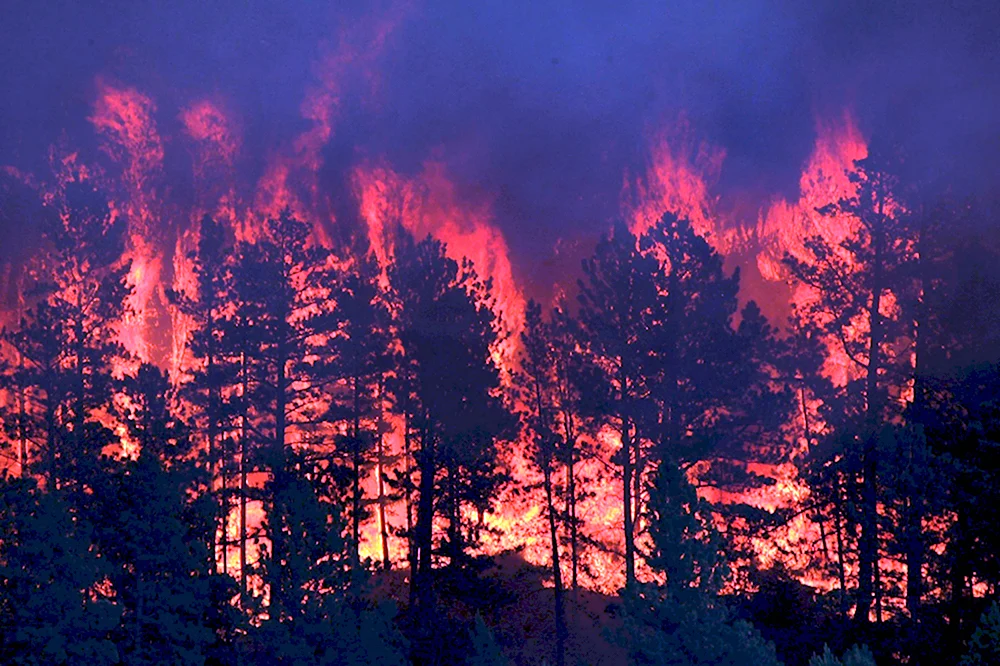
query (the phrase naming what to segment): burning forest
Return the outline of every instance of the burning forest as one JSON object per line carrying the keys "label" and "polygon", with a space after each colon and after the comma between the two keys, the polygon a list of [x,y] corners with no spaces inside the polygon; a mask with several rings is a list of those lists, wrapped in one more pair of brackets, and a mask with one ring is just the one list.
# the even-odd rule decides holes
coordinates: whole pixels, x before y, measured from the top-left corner
{"label": "burning forest", "polygon": [[42,6],[17,0],[2,10],[0,141],[0,661],[13,664],[398,665],[797,665],[1000,664],[1000,454],[1000,219],[997,209],[1000,16],[992,4],[823,3],[797,8],[766,0],[720,6],[395,2],[324,7],[319,3],[88,3]]}

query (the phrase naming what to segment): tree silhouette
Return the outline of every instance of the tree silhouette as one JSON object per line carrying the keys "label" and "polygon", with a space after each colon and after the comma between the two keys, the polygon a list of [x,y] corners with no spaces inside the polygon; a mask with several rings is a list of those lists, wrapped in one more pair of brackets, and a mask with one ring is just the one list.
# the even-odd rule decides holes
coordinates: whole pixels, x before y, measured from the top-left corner
{"label": "tree silhouette", "polygon": [[657,298],[654,274],[658,269],[656,259],[639,251],[637,239],[622,224],[615,226],[613,233],[599,242],[593,256],[583,262],[584,277],[579,284],[581,342],[592,356],[594,365],[600,370],[599,382],[592,387],[589,398],[594,413],[602,414],[614,424],[621,441],[621,448],[615,461],[622,471],[626,588],[635,581],[635,522],[639,505],[635,496],[636,470],[641,459],[641,427],[649,422],[647,411],[649,394],[652,318]]}
{"label": "tree silhouette", "polygon": [[0,653],[5,663],[36,666],[84,663],[112,665],[118,663],[119,656],[111,637],[118,619],[119,611],[97,588],[108,572],[106,563],[94,553],[90,522],[74,512],[61,493],[41,492],[32,478],[4,478],[0,484],[0,617]]}
{"label": "tree silhouette", "polygon": [[173,414],[168,405],[169,384],[159,370],[142,364],[128,387],[129,407],[123,415],[129,434],[140,448],[136,459],[105,459],[107,469],[96,492],[97,517],[95,540],[101,553],[113,570],[108,574],[116,602],[123,611],[116,638],[121,656],[129,664],[187,664],[204,660],[214,637],[209,622],[216,609],[212,608],[214,563],[205,533],[212,530],[215,512],[210,502],[191,501],[190,496],[203,494],[207,481],[190,456],[191,444],[187,428]]}
{"label": "tree silhouette", "polygon": [[665,664],[779,664],[772,645],[766,642],[750,624],[733,618],[716,595],[728,568],[720,553],[721,540],[712,523],[711,508],[695,491],[676,464],[662,464],[654,476],[649,504],[651,537],[653,546],[649,564],[665,578],[664,584],[644,583],[627,590],[624,598],[625,618],[619,641],[627,648],[630,660],[636,663]]}
{"label": "tree silhouette", "polygon": [[[415,243],[405,235],[396,246],[396,257],[388,272],[398,313],[396,326],[403,354],[397,363],[408,382],[398,384],[396,402],[406,410],[409,427],[413,428],[418,449],[413,453],[418,473],[416,520],[412,537],[415,553],[411,582],[411,597],[415,602],[420,624],[413,657],[419,664],[433,658],[434,645],[432,639],[436,611],[433,584],[434,552],[445,556],[454,571],[471,564],[465,549],[477,539],[477,525],[466,526],[465,510],[472,509],[481,517],[489,508],[503,478],[498,469],[496,441],[510,431],[514,421],[498,395],[500,376],[491,354],[497,339],[497,322],[488,306],[491,285],[479,281],[470,264],[459,265],[445,255],[443,244],[430,238]],[[437,546],[433,528],[436,515],[447,519],[447,532]]]}
{"label": "tree silhouette", "polygon": [[557,491],[555,479],[559,462],[566,457],[563,451],[567,445],[567,437],[560,429],[560,387],[557,373],[559,368],[550,325],[543,321],[541,306],[532,300],[526,308],[524,331],[522,335],[522,371],[516,378],[520,403],[524,405],[524,426],[533,463],[541,471],[549,533],[551,568],[553,583],[556,640],[555,659],[557,666],[565,665],[566,639],[566,619],[560,551],[559,516],[564,513],[556,503]]}
{"label": "tree silhouette", "polygon": [[[329,252],[311,242],[309,227],[286,210],[266,223],[265,233],[255,244],[241,243],[233,271],[235,310],[229,337],[240,357],[241,465],[246,469],[248,457],[269,477],[261,493],[266,517],[267,557],[259,568],[265,575],[269,600],[268,611],[271,622],[292,621],[301,610],[300,598],[307,580],[303,578],[321,559],[310,546],[304,553],[310,530],[322,530],[314,535],[321,545],[333,546],[329,539],[340,538],[335,507],[321,499],[317,478],[332,481],[335,469],[329,458],[309,449],[320,441],[322,383],[315,360],[319,353],[315,323],[328,302],[330,291]],[[324,551],[335,561],[339,549]]]}
{"label": "tree silhouette", "polygon": [[[225,438],[233,438],[233,404],[227,395],[238,382],[239,365],[231,352],[232,342],[226,338],[232,327],[229,319],[232,307],[231,252],[223,226],[209,215],[201,219],[198,247],[189,256],[197,283],[195,293],[173,290],[168,291],[169,299],[179,311],[189,318],[191,327],[186,347],[192,362],[182,379],[185,403],[193,408],[192,423],[196,425],[195,436],[203,433],[209,473],[218,515],[218,526],[210,535],[214,557],[220,557],[226,568],[228,546],[226,525],[229,507],[228,486],[230,461],[223,450]],[[246,570],[245,524],[246,508],[246,476],[241,458],[239,498],[241,523],[240,552],[241,572]],[[245,573],[240,587],[246,589]]]}
{"label": "tree silhouette", "polygon": [[[650,397],[656,411],[652,435],[657,444],[648,461],[653,464],[677,464],[687,471],[698,464],[698,484],[735,494],[769,482],[746,470],[749,462],[777,460],[786,447],[783,426],[790,420],[794,406],[790,385],[782,374],[782,349],[775,332],[752,300],[739,310],[737,296],[741,279],[738,270],[727,276],[721,257],[684,219],[667,213],[639,242],[660,262],[650,336],[652,357],[649,366]],[[732,505],[717,510],[741,511],[745,517],[750,513],[746,506]]]}
{"label": "tree silhouette", "polygon": [[[378,272],[372,258],[368,258],[338,276],[333,295],[334,307],[319,326],[330,335],[326,347],[327,358],[324,372],[332,397],[326,416],[333,424],[343,424],[343,434],[338,439],[337,448],[343,453],[350,471],[350,494],[353,567],[357,570],[361,568],[360,555],[361,525],[365,517],[362,481],[379,437],[380,398],[385,374],[390,366],[390,316],[384,297],[378,285]],[[384,505],[380,505],[380,524],[385,525]],[[386,553],[384,561],[387,568],[388,564]],[[387,548],[383,534],[383,547]]]}
{"label": "tree silhouette", "polygon": [[112,373],[112,361],[124,355],[115,330],[126,311],[125,300],[130,291],[125,279],[128,266],[122,258],[124,247],[124,221],[112,213],[104,196],[86,181],[67,183],[63,197],[51,206],[43,233],[46,248],[35,271],[36,279],[29,292],[38,301],[13,331],[5,331],[3,340],[14,349],[4,369],[7,386],[18,396],[19,406],[12,433],[25,452],[28,471],[40,463],[48,488],[63,488],[79,495],[96,469],[96,460],[104,448],[115,441],[112,433],[95,419],[96,413],[109,407],[115,388]]}
{"label": "tree silhouette", "polygon": [[906,332],[904,318],[892,301],[901,302],[912,286],[912,279],[903,268],[912,256],[913,240],[905,225],[903,204],[899,200],[899,182],[893,174],[893,154],[872,149],[870,156],[856,163],[857,171],[850,176],[856,188],[855,194],[819,211],[826,216],[844,216],[854,227],[840,244],[833,244],[818,236],[807,240],[808,262],[787,255],[785,262],[795,278],[814,290],[818,297],[800,309],[799,315],[816,323],[852,364],[852,378],[837,401],[828,405],[828,417],[854,433],[861,456],[856,460],[861,478],[860,499],[860,532],[855,620],[860,624],[867,624],[873,601],[880,616],[878,496],[878,438],[891,412],[899,412],[900,404],[890,394],[890,388],[899,387],[908,370],[905,366],[906,354],[899,351],[899,341]]}

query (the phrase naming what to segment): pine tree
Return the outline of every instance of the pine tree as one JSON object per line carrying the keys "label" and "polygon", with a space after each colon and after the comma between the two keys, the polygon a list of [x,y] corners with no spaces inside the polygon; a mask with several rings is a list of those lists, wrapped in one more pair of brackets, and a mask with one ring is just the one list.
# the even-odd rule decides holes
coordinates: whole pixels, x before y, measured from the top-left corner
{"label": "pine tree", "polygon": [[212,603],[223,580],[216,579],[210,543],[203,535],[214,528],[215,505],[205,494],[208,477],[191,455],[193,447],[187,426],[176,417],[170,405],[170,386],[160,370],[143,363],[132,378],[126,379],[127,406],[119,416],[138,451],[136,458],[105,459],[106,472],[95,494],[96,516],[95,544],[110,566],[109,580],[123,615],[115,638],[126,664],[184,664],[204,662],[214,640],[213,625],[226,611]]}
{"label": "pine tree", "polygon": [[567,314],[564,304],[558,304],[553,308],[547,330],[552,358],[554,387],[557,407],[556,426],[561,438],[558,449],[564,473],[563,493],[565,510],[563,518],[569,533],[570,578],[569,585],[574,594],[574,602],[579,586],[580,556],[581,545],[579,505],[588,495],[586,479],[580,479],[577,465],[592,457],[593,451],[584,435],[593,435],[593,421],[586,406],[596,370],[582,351],[578,343],[580,335],[578,322]]}
{"label": "pine tree", "polygon": [[977,627],[968,643],[968,650],[959,662],[961,666],[983,666],[996,663],[1000,660],[1000,604],[994,602],[982,615]]}
{"label": "pine tree", "polygon": [[98,412],[107,408],[115,390],[111,363],[124,355],[116,330],[126,312],[125,300],[130,290],[125,279],[127,264],[121,259],[124,247],[124,220],[112,213],[104,196],[85,180],[67,183],[63,196],[51,205],[43,233],[45,251],[34,270],[35,280],[28,293],[37,301],[14,330],[4,331],[4,340],[13,350],[4,372],[7,387],[20,399],[17,416],[4,421],[14,424],[12,433],[26,453],[27,470],[44,475],[48,489],[63,488],[81,499],[91,476],[97,472],[97,460],[103,449],[117,440],[96,418]]}
{"label": "pine tree", "polygon": [[[243,243],[236,251],[237,261],[233,269],[233,296],[235,308],[227,333],[229,354],[239,357],[240,456],[243,475],[250,463],[269,477],[262,492],[266,517],[267,559],[259,568],[266,576],[270,620],[279,623],[298,614],[303,584],[301,566],[295,551],[305,529],[330,524],[332,508],[317,498],[316,478],[333,479],[334,468],[328,456],[312,449],[321,439],[322,382],[315,360],[319,355],[316,322],[329,301],[330,254],[311,240],[309,227],[286,210],[278,218],[268,220],[261,238],[254,244]],[[310,555],[304,555],[305,561],[317,561]],[[339,526],[329,526],[339,536]]]}
{"label": "pine tree", "polygon": [[665,579],[663,584],[645,583],[626,591],[624,598],[625,618],[618,640],[628,649],[630,662],[661,665],[694,666],[701,664],[736,666],[751,664],[780,666],[772,644],[767,643],[750,624],[732,617],[717,595],[728,568],[720,553],[721,540],[712,523],[711,507],[697,496],[695,490],[675,464],[661,464],[655,475],[648,506],[650,531],[654,548],[648,564]]}
{"label": "pine tree", "polygon": [[[647,463],[654,466],[669,461],[687,470],[699,465],[699,485],[738,494],[768,481],[747,471],[747,462],[776,460],[786,449],[783,427],[791,418],[795,404],[788,380],[782,376],[781,349],[775,331],[752,300],[740,312],[737,297],[740,281],[739,271],[726,275],[721,256],[683,219],[668,213],[639,242],[659,262],[661,268],[655,273],[657,299],[651,320],[650,347],[652,352],[647,381],[656,412],[653,438],[657,444]],[[744,505],[728,505],[719,511],[741,511],[745,517],[753,513]],[[642,487],[637,483],[637,498]]]}
{"label": "pine tree", "polygon": [[[326,345],[325,378],[330,384],[328,391],[332,398],[325,418],[335,425],[342,425],[343,433],[338,439],[337,447],[349,468],[352,542],[351,547],[354,570],[361,571],[360,549],[361,525],[366,516],[362,486],[365,470],[370,464],[380,434],[378,430],[381,392],[390,361],[390,317],[384,296],[378,285],[377,267],[371,257],[358,260],[358,264],[339,274],[333,294],[334,307],[318,326],[330,336]],[[380,519],[384,525],[384,509]]]}
{"label": "pine tree", "polygon": [[285,664],[338,663],[332,655],[327,661],[316,661],[318,655],[336,654],[335,648],[346,614],[357,612],[347,602],[347,593],[351,582],[347,540],[343,537],[345,528],[336,481],[329,467],[302,451],[285,451],[281,472],[272,476],[263,489],[264,496],[269,498],[264,530],[274,543],[274,534],[281,532],[281,555],[263,543],[261,561],[252,569],[268,582],[267,620],[261,625],[258,639],[269,656],[264,663]]}
{"label": "pine tree", "polygon": [[898,198],[899,182],[893,174],[893,158],[873,147],[870,156],[856,163],[857,171],[850,176],[857,189],[853,195],[819,211],[823,214],[852,220],[854,231],[842,243],[834,245],[817,236],[807,241],[808,262],[787,256],[785,262],[795,278],[815,291],[816,299],[799,310],[798,315],[820,326],[832,345],[844,354],[853,367],[852,377],[838,401],[827,405],[828,421],[841,424],[842,432],[852,432],[860,453],[857,462],[861,479],[859,515],[860,531],[855,619],[860,625],[868,622],[873,603],[880,617],[879,559],[878,478],[880,471],[878,441],[883,424],[901,407],[891,393],[902,385],[911,370],[905,367],[907,355],[899,350],[899,342],[906,332],[905,320],[891,301],[905,302],[905,296],[912,288],[912,279],[903,268],[913,253],[913,240],[903,218],[903,208]]}
{"label": "pine tree", "polygon": [[504,654],[493,633],[483,620],[481,615],[476,614],[471,634],[471,653],[469,658],[466,662],[467,666],[509,666],[511,662]]}
{"label": "pine tree", "polygon": [[[184,366],[185,376],[181,378],[185,403],[193,409],[192,420],[197,436],[203,437],[207,466],[213,491],[212,498],[217,507],[217,528],[210,531],[213,559],[220,558],[227,567],[226,523],[229,505],[228,489],[230,461],[224,446],[226,439],[233,437],[233,406],[227,395],[237,384],[238,364],[232,353],[233,341],[225,339],[232,327],[230,320],[232,306],[231,253],[222,224],[207,215],[200,222],[198,248],[188,256],[197,284],[194,294],[170,289],[168,298],[178,310],[189,318],[191,328],[186,348],[191,357],[190,367]],[[242,521],[240,561],[242,571],[246,568],[245,529],[246,498],[245,473],[240,473],[240,514]],[[245,590],[245,578],[241,584]]]}
{"label": "pine tree", "polygon": [[[941,247],[935,247],[935,260],[927,270],[934,288],[923,296],[927,313],[922,324],[923,356],[919,357],[914,402],[909,414],[922,433],[919,443],[927,445],[934,467],[914,481],[925,485],[914,498],[924,504],[928,512],[942,511],[955,517],[938,533],[917,533],[926,549],[927,589],[947,590],[947,602],[943,604],[950,630],[940,651],[953,655],[962,649],[959,642],[968,636],[981,610],[972,593],[972,578],[1000,584],[1000,570],[994,556],[1000,547],[992,527],[998,521],[998,483],[1000,472],[995,449],[1000,427],[1000,356],[997,352],[1000,335],[1000,275],[995,250],[983,246],[978,236],[983,221],[982,214],[970,207],[967,220],[948,213],[948,235],[939,236]],[[935,541],[946,544],[940,559],[934,556],[928,545]],[[971,240],[959,232],[966,226],[976,230]],[[937,633],[927,629],[927,638],[936,643]]]}
{"label": "pine tree", "polygon": [[[415,441],[417,508],[412,540],[414,557],[410,592],[421,624],[414,645],[414,660],[423,663],[435,648],[432,637],[435,618],[434,553],[443,554],[454,572],[472,564],[466,549],[477,540],[477,525],[465,525],[465,512],[470,508],[482,516],[489,508],[503,478],[498,469],[496,442],[511,431],[514,421],[499,397],[500,375],[491,355],[498,336],[498,327],[490,307],[490,284],[479,280],[469,262],[458,263],[446,257],[443,244],[429,238],[417,243],[404,236],[397,245],[397,255],[388,272],[398,314],[396,323],[402,354],[395,365],[403,380],[397,383],[395,402],[404,410]],[[439,543],[432,528],[438,515],[447,520],[447,533]]]}
{"label": "pine tree", "polygon": [[40,491],[34,479],[5,477],[0,483],[0,617],[0,656],[5,663],[27,666],[69,666],[81,663],[110,666],[119,662],[119,656],[112,638],[120,610],[98,589],[108,572],[106,564],[93,550],[90,523],[71,508],[60,493]]}
{"label": "pine tree", "polygon": [[[581,341],[598,371],[595,411],[612,417],[623,443],[617,462],[622,465],[626,531],[626,582],[634,580],[634,531],[645,493],[646,470],[668,461],[686,470],[699,464],[700,484],[737,492],[767,481],[746,471],[748,461],[774,456],[784,447],[782,430],[794,407],[789,381],[782,374],[781,350],[775,332],[752,301],[738,313],[739,274],[726,275],[721,258],[687,221],[667,213],[639,240],[620,227],[597,247],[594,258],[584,264],[586,278],[581,287]],[[739,508],[749,516],[749,507]]]}
{"label": "pine tree", "polygon": [[854,646],[848,650],[839,658],[834,655],[830,650],[828,646],[824,645],[823,653],[812,656],[809,662],[809,666],[876,666],[875,659],[867,646]]}
{"label": "pine tree", "polygon": [[191,529],[205,526],[189,523],[190,511],[185,504],[184,485],[178,482],[176,471],[167,471],[153,452],[144,452],[134,461],[127,461],[111,474],[102,491],[102,501],[113,505],[102,526],[107,531],[98,537],[102,550],[116,568],[111,580],[124,613],[117,640],[127,662],[135,664],[185,664],[203,661],[214,636],[205,622],[210,613],[210,574],[205,572],[206,553],[200,540],[204,532]]}
{"label": "pine tree", "polygon": [[563,512],[556,504],[557,491],[555,478],[558,472],[557,465],[564,456],[561,451],[567,443],[559,427],[560,397],[558,379],[558,364],[552,338],[551,327],[543,321],[541,306],[531,300],[526,309],[524,330],[522,334],[522,371],[514,380],[518,388],[520,404],[524,405],[524,433],[528,438],[532,462],[541,471],[550,542],[550,556],[553,585],[555,625],[555,659],[557,666],[564,666],[566,647],[566,619],[560,550],[559,517]]}
{"label": "pine tree", "polygon": [[622,473],[626,587],[630,587],[635,580],[635,523],[639,510],[635,490],[636,471],[641,459],[642,425],[648,425],[649,371],[651,349],[650,334],[653,329],[652,315],[657,301],[655,274],[658,268],[656,259],[640,252],[637,240],[623,224],[615,225],[614,232],[599,242],[593,256],[583,262],[584,279],[579,282],[580,321],[581,341],[599,370],[598,381],[591,389],[592,413],[602,415],[614,425],[620,437],[621,448],[614,458]]}

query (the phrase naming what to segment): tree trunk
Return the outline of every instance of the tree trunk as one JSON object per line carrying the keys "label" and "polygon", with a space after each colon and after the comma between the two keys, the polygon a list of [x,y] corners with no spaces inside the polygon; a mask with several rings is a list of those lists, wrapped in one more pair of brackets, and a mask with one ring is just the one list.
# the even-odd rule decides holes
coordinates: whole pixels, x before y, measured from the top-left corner
{"label": "tree trunk", "polygon": [[570,584],[574,594],[574,603],[577,599],[579,558],[578,553],[578,536],[576,506],[576,481],[575,476],[576,450],[577,440],[573,415],[569,409],[564,407],[562,411],[563,415],[566,449],[565,453],[566,483],[566,495],[565,499],[566,515],[570,536],[571,580]]}
{"label": "tree trunk", "polygon": [[47,441],[45,451],[47,474],[47,491],[56,490],[58,481],[57,468],[57,449],[61,445],[55,407],[52,402],[54,391],[47,391],[44,405]]}
{"label": "tree trunk", "polygon": [[[23,382],[18,381],[17,398],[18,428],[17,427],[19,474],[22,478],[30,476],[30,466],[28,458],[26,426],[26,408],[25,404],[26,398]],[[23,376],[24,366],[23,355],[18,351],[18,374]]]}
{"label": "tree trunk", "polygon": [[628,419],[623,417],[621,430],[623,466],[623,502],[626,574],[626,590],[633,589],[635,578],[634,536],[632,515],[633,511],[632,504],[632,496],[631,425]]}
{"label": "tree trunk", "polygon": [[422,443],[417,462],[420,470],[419,492],[416,522],[415,542],[417,555],[417,574],[416,578],[418,603],[429,598],[426,593],[429,586],[432,567],[432,534],[434,511],[434,493],[436,465],[434,447],[431,434],[425,431],[422,435]]}
{"label": "tree trunk", "polygon": [[359,379],[356,375],[352,378],[353,390],[352,457],[352,529],[353,533],[352,554],[352,566],[355,572],[360,572],[361,504],[361,463],[360,416],[360,384]]}
{"label": "tree trunk", "polygon": [[435,641],[436,619],[435,596],[433,585],[433,562],[432,558],[435,478],[436,465],[434,437],[425,428],[421,434],[421,447],[417,461],[420,472],[420,477],[415,538],[416,544],[417,572],[412,580],[411,597],[416,600],[417,634],[414,644],[414,662],[421,665],[435,663],[433,656],[436,651]]}
{"label": "tree trunk", "polygon": [[220,474],[225,475],[220,469],[223,459],[220,454],[219,427],[221,408],[221,397],[216,381],[214,335],[215,328],[214,309],[210,301],[207,306],[206,326],[207,336],[206,364],[205,375],[208,383],[207,430],[207,450],[209,473],[209,487],[212,491],[212,499],[216,509],[216,527],[212,535],[211,550],[213,554],[213,571],[220,548],[227,537],[227,516],[228,500],[224,499],[225,483],[223,482],[219,492],[223,497],[216,495],[215,490]]}
{"label": "tree trunk", "polygon": [[[906,606],[912,622],[919,624],[923,591],[924,538],[923,531],[924,504],[920,496],[924,488],[913,486],[914,496],[905,498],[905,516],[904,520],[905,540],[904,549],[907,569],[906,588]],[[925,214],[920,216],[922,222],[917,241],[918,278],[920,282],[916,315],[914,319],[913,332],[915,354],[913,372],[913,404],[912,411],[918,424],[925,420],[925,391],[920,368],[925,359],[928,347],[927,333],[928,321],[927,294],[931,282],[928,271],[927,248],[927,218]]]}
{"label": "tree trunk", "polygon": [[907,531],[904,546],[907,570],[906,587],[906,606],[912,622],[919,623],[923,590],[923,577],[922,572],[924,561],[924,550],[922,532],[920,528],[920,520],[916,511],[912,509],[912,499],[907,502],[908,508]]}
{"label": "tree trunk", "polygon": [[835,532],[837,552],[838,579],[839,589],[840,613],[843,618],[847,618],[848,607],[847,596],[845,559],[842,517],[842,503],[840,482],[838,482],[835,491],[835,511],[834,515],[835,523]]}
{"label": "tree trunk", "polygon": [[388,540],[388,529],[386,517],[386,498],[384,480],[384,465],[385,459],[384,440],[383,399],[382,395],[384,387],[380,381],[379,388],[379,410],[377,465],[376,471],[378,491],[378,515],[381,545],[383,565],[384,570],[389,571],[391,567],[390,554]]}
{"label": "tree trunk", "polygon": [[412,486],[413,468],[411,450],[410,414],[405,414],[404,419],[404,497],[406,513],[406,531],[408,542],[407,546],[410,571],[410,606],[414,607],[416,603],[418,565],[417,542],[415,527]]}
{"label": "tree trunk", "polygon": [[877,479],[878,472],[877,441],[881,424],[881,399],[878,374],[881,366],[880,350],[883,328],[880,311],[883,288],[884,236],[882,203],[880,199],[871,228],[874,255],[872,267],[872,297],[867,315],[870,333],[866,388],[866,429],[863,446],[862,514],[859,553],[859,579],[857,605],[854,619],[862,625],[868,622],[873,601],[878,593],[875,588],[876,570],[878,566],[878,516]]}
{"label": "tree trunk", "polygon": [[[217,548],[213,550],[213,565],[217,564],[214,558],[221,556],[222,562],[222,572],[228,575],[228,554],[230,543],[228,532],[228,514],[231,504],[231,497],[228,485],[229,471],[224,463],[220,470],[220,493],[216,528],[217,535],[213,535],[213,541]],[[227,457],[229,451],[225,441],[223,439],[221,450],[223,458]],[[240,567],[242,572],[244,565],[241,559]],[[242,602],[242,590],[240,594]]]}
{"label": "tree trunk", "polygon": [[619,373],[621,421],[620,433],[622,462],[623,502],[623,515],[625,548],[626,590],[632,590],[635,580],[634,530],[633,519],[632,476],[632,424],[627,412],[628,408],[627,403],[630,396],[627,377],[619,359],[620,367]]}
{"label": "tree trunk", "polygon": [[969,578],[970,564],[968,525],[968,507],[960,505],[956,509],[956,519],[953,537],[948,547],[951,552],[950,593],[950,634],[956,637],[965,635],[965,631],[967,586]]}
{"label": "tree trunk", "polygon": [[[275,366],[276,370],[274,415],[275,425],[271,466],[273,489],[269,514],[271,546],[271,566],[274,570],[271,576],[271,601],[275,619],[280,620],[284,613],[292,610],[293,606],[290,602],[291,582],[287,580],[283,564],[288,562],[288,545],[285,540],[284,527],[288,519],[289,504],[285,498],[285,494],[291,481],[286,448],[287,384],[287,354],[284,340],[279,338],[276,348]],[[282,316],[279,321],[283,324],[287,319]]]}
{"label": "tree trunk", "polygon": [[543,470],[543,474],[547,505],[549,526],[555,612],[556,650],[556,666],[565,666],[566,623],[563,596],[563,589],[561,567],[561,559],[559,553],[558,533],[553,488],[551,467],[547,464]]}
{"label": "tree trunk", "polygon": [[240,591],[241,599],[246,609],[247,581],[247,496],[248,492],[247,483],[248,474],[249,434],[247,396],[249,389],[249,381],[246,355],[244,353],[241,358],[242,371],[241,386],[244,403],[242,407],[240,446],[239,510],[240,525],[239,546],[240,568]]}

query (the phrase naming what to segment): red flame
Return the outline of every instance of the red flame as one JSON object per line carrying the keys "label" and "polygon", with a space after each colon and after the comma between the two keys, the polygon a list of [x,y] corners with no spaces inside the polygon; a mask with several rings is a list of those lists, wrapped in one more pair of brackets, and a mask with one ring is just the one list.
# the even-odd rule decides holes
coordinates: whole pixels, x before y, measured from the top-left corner
{"label": "red flame", "polygon": [[710,191],[720,173],[726,152],[703,141],[697,141],[690,123],[683,116],[676,124],[656,132],[651,142],[651,163],[644,177],[624,184],[623,193],[623,208],[631,230],[635,235],[640,235],[657,223],[664,213],[670,212],[689,219],[697,232],[711,239],[719,250],[723,251],[719,244],[724,242],[715,205],[717,199]]}
{"label": "red flame", "polygon": [[490,206],[485,203],[468,203],[460,199],[442,164],[429,160],[414,179],[404,178],[387,166],[362,166],[355,169],[353,179],[362,217],[367,225],[370,244],[383,267],[393,254],[391,233],[393,225],[399,224],[418,239],[430,235],[446,243],[449,256],[460,261],[465,257],[471,260],[481,278],[492,280],[494,301],[491,305],[508,331],[514,334],[503,343],[498,359],[509,370],[512,362],[515,339],[523,326],[525,299],[515,279],[506,241],[494,223]]}
{"label": "red flame", "polygon": [[[299,109],[308,126],[286,146],[275,147],[259,181],[248,186],[237,179],[244,149],[240,125],[220,99],[191,100],[178,114],[183,143],[190,152],[195,193],[174,236],[167,235],[168,192],[162,188],[165,142],[158,132],[155,101],[134,88],[99,80],[91,122],[103,139],[102,149],[121,168],[122,179],[111,187],[116,211],[129,217],[133,316],[121,324],[123,342],[141,358],[161,361],[175,372],[183,365],[188,323],[165,302],[165,285],[191,293],[196,282],[186,255],[197,245],[197,221],[206,213],[231,223],[238,239],[253,241],[263,216],[275,215],[286,205],[313,225],[318,242],[328,241],[327,230],[337,223],[321,179],[325,149],[338,130],[345,76],[363,76],[374,101],[380,84],[373,64],[399,19],[394,19],[342,36],[316,66],[316,80]],[[849,114],[835,122],[819,124],[815,148],[801,175],[797,201],[776,200],[759,213],[755,228],[743,230],[720,214],[714,189],[725,157],[724,150],[696,140],[691,125],[684,119],[653,136],[649,170],[639,178],[625,178],[622,209],[634,233],[643,233],[667,210],[686,217],[723,253],[744,248],[751,239],[758,243],[757,267],[766,281],[786,279],[780,261],[786,252],[807,260],[803,239],[816,233],[836,244],[855,228],[850,218],[822,216],[815,210],[851,194],[850,172],[867,151],[865,142]],[[493,281],[493,307],[509,334],[494,357],[508,373],[513,370],[517,342],[524,320],[525,299],[489,198],[467,196],[453,181],[442,162],[428,159],[416,175],[403,175],[383,159],[374,158],[353,167],[351,181],[371,247],[382,267],[392,259],[392,230],[397,223],[418,238],[430,234],[446,243],[450,257],[471,259],[480,275]],[[594,576],[583,580],[589,587],[612,592],[623,583],[620,484],[597,459],[582,463],[577,471],[594,493],[578,506],[585,537],[603,547],[585,549],[585,563]],[[544,566],[549,559],[541,496],[504,494],[496,512],[486,522],[501,533],[483,546],[488,553],[522,547],[527,561]],[[755,466],[750,470],[776,480],[774,485],[735,497],[714,496],[719,501],[743,501],[770,511],[806,502],[808,491],[791,464]],[[791,555],[820,540],[819,526],[803,513],[781,531],[753,540],[763,563],[779,560],[819,572]],[[535,474],[516,442],[504,455],[518,487],[534,480]],[[365,528],[362,552],[380,560],[382,531],[374,518]],[[605,460],[620,446],[613,432],[606,430],[596,434],[594,445]],[[389,454],[400,452],[399,425],[387,414],[385,445]],[[827,371],[840,382],[846,377],[847,362],[832,353]],[[388,544],[393,561],[405,559],[403,540],[395,539]],[[171,336],[168,358],[156,358],[157,340]],[[402,521],[401,507],[390,505],[387,518],[396,527]],[[378,479],[373,475],[366,480],[366,496],[376,497]],[[260,524],[261,507],[252,505],[250,524]],[[237,564],[233,550],[223,555],[231,572]],[[795,303],[813,297],[803,289],[793,294]],[[69,162],[84,173],[88,168],[74,155]],[[806,582],[829,585],[820,572]],[[232,516],[227,529],[234,539],[238,528]],[[797,436],[789,437],[789,447],[803,447]],[[168,332],[163,313],[170,314]]]}
{"label": "red flame", "polygon": [[153,116],[157,108],[151,99],[133,88],[119,87],[100,78],[97,83],[98,95],[90,120],[98,132],[105,137],[104,151],[122,167],[122,201],[117,205],[126,216],[129,224],[130,246],[127,253],[131,262],[130,281],[134,289],[130,304],[131,313],[122,326],[123,342],[128,350],[143,359],[150,359],[157,309],[163,305],[155,302],[157,295],[162,295],[162,259],[156,236],[160,219],[155,210],[158,206],[155,183],[161,172],[164,158],[164,149]]}

